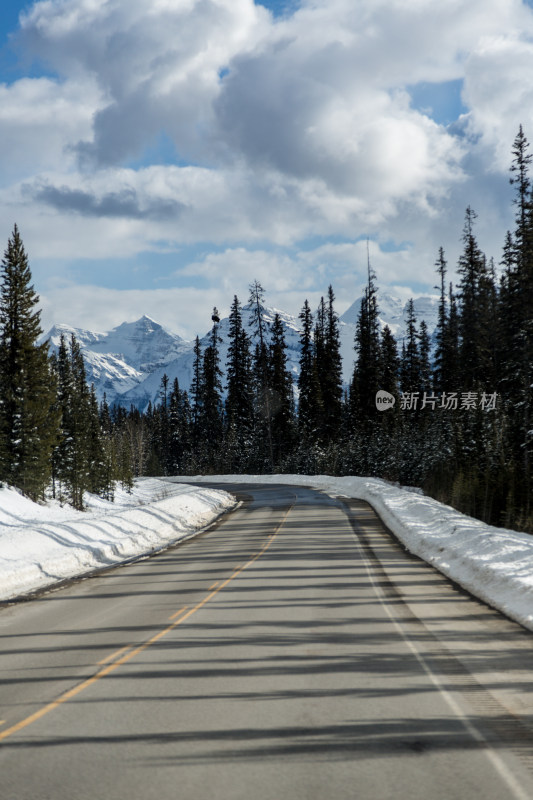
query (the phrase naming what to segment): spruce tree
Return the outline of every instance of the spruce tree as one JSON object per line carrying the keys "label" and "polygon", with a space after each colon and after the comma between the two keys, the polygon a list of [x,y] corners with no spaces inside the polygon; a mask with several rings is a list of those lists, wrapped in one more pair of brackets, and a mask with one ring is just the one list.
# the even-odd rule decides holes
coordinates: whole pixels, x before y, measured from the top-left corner
{"label": "spruce tree", "polygon": [[[272,472],[274,467],[274,453],[273,449],[269,381],[269,350],[267,332],[267,324],[264,318],[264,289],[256,279],[250,286],[249,306],[250,310],[250,323],[256,338],[256,345],[254,351],[253,367],[255,383],[256,407],[256,445],[259,458],[257,467]],[[266,453],[262,452],[265,440],[267,445]]]}
{"label": "spruce tree", "polygon": [[401,383],[401,388],[404,393],[417,393],[421,399],[423,390],[422,367],[420,352],[420,335],[417,328],[417,321],[414,309],[414,303],[412,298],[408,301],[407,308],[406,333],[402,350],[402,356],[400,369]]}
{"label": "spruce tree", "polygon": [[218,329],[218,323],[214,322],[210,335],[209,343],[204,352],[202,368],[202,396],[201,411],[198,422],[206,460],[206,466],[211,470],[215,469],[220,458],[224,423],[223,413],[222,392],[220,361],[220,345],[222,341]]}
{"label": "spruce tree", "polygon": [[186,474],[190,452],[191,418],[190,406],[187,393],[179,388],[178,378],[175,377],[173,384],[169,402],[169,474]]}
{"label": "spruce tree", "polygon": [[361,307],[356,326],[355,343],[356,359],[350,394],[351,415],[356,426],[365,426],[376,417],[375,396],[380,387],[379,363],[380,349],[380,335],[378,315],[377,290],[375,280],[375,274],[368,263],[368,281],[361,303]]}
{"label": "spruce tree", "polygon": [[[529,172],[532,156],[529,150],[529,145],[521,126],[514,142],[511,183],[516,186],[516,194],[513,202],[516,207],[516,228],[511,240],[514,244],[514,259],[504,252],[504,256],[509,264],[503,279],[500,308],[500,316],[508,350],[508,354],[503,363],[503,374],[502,385],[509,412],[509,444],[512,451],[516,471],[515,492],[519,504],[523,504],[525,516],[530,516],[533,448],[531,413],[533,373],[533,204]],[[510,236],[506,242],[507,250]]]}
{"label": "spruce tree", "polygon": [[192,403],[192,443],[194,447],[198,447],[201,441],[200,420],[202,413],[202,407],[204,394],[203,387],[203,359],[200,338],[196,336],[194,348],[193,374],[190,389],[190,395]]}
{"label": "spruce tree", "polygon": [[80,347],[73,334],[68,347],[62,334],[56,361],[57,382],[58,386],[57,402],[61,413],[60,434],[58,445],[54,454],[54,477],[58,484],[60,500],[65,499],[76,508],[80,510],[84,508],[84,492],[91,491],[106,495],[112,490],[109,481],[109,475],[96,398],[87,383],[85,367]]}
{"label": "spruce tree", "polygon": [[422,391],[426,392],[429,394],[432,388],[431,352],[431,343],[426,322],[421,319],[420,326],[419,342],[420,348],[420,363],[421,385]]}
{"label": "spruce tree", "polygon": [[487,339],[489,322],[487,317],[489,284],[485,257],[478,245],[474,232],[474,226],[477,215],[470,206],[465,212],[465,221],[462,240],[464,248],[458,262],[459,284],[460,320],[459,381],[462,391],[472,390],[483,385],[490,365],[490,356],[487,345]]}
{"label": "spruce tree", "polygon": [[340,350],[340,337],[338,316],[334,309],[335,296],[331,284],[328,289],[328,299],[326,307],[324,330],[324,353],[322,371],[319,375],[324,409],[323,414],[323,429],[322,434],[325,441],[333,441],[338,435],[341,421],[343,392],[342,385],[342,360]]}
{"label": "spruce tree", "polygon": [[225,408],[226,414],[227,464],[230,471],[244,469],[248,459],[254,422],[254,406],[253,379],[249,338],[244,328],[240,302],[235,295],[229,316],[228,355],[226,366],[227,392]]}
{"label": "spruce tree", "polygon": [[300,334],[300,359],[299,363],[300,371],[298,382],[298,424],[301,434],[315,438],[318,434],[319,421],[322,414],[322,399],[313,339],[313,318],[308,301],[306,299],[299,316],[302,328]]}
{"label": "spruce tree", "polygon": [[0,308],[0,478],[18,488],[33,499],[42,498],[52,474],[52,453],[57,441],[58,429],[58,413],[55,409],[55,383],[48,354],[48,343],[37,344],[42,332],[40,325],[40,313],[36,308],[39,299],[32,284],[29,263],[19,231],[15,225],[4,254],[1,267]]}
{"label": "spruce tree", "polygon": [[438,257],[435,263],[440,280],[438,288],[440,292],[437,323],[435,337],[435,349],[434,364],[432,380],[437,391],[443,391],[444,373],[445,367],[443,361],[445,357],[444,353],[447,327],[448,323],[448,315],[446,283],[447,264],[444,253],[444,249],[440,246]]}
{"label": "spruce tree", "polygon": [[272,336],[270,348],[270,389],[272,416],[272,436],[274,456],[274,465],[280,468],[284,455],[290,451],[293,439],[294,404],[293,385],[292,377],[287,367],[286,345],[283,326],[280,316],[276,312],[271,332]]}

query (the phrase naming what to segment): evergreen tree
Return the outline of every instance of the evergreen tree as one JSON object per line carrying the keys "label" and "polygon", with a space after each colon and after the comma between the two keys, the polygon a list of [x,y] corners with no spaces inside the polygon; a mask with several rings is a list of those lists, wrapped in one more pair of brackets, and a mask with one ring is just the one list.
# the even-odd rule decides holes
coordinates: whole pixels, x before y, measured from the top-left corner
{"label": "evergreen tree", "polygon": [[[258,469],[266,468],[272,473],[274,466],[274,453],[273,448],[269,382],[269,350],[267,338],[267,325],[263,315],[264,309],[264,289],[256,279],[250,286],[249,306],[250,310],[250,325],[253,329],[257,339],[254,355],[253,372],[254,370],[257,421],[256,430],[256,445],[259,458]],[[267,446],[267,452],[263,453],[263,444],[266,440]]]}
{"label": "evergreen tree", "polygon": [[507,251],[504,256],[508,263],[502,286],[500,317],[508,349],[508,357],[504,359],[502,385],[509,412],[509,442],[517,475],[515,492],[519,504],[523,504],[526,517],[530,516],[533,448],[531,413],[533,374],[533,205],[529,172],[532,156],[529,152],[529,145],[521,126],[514,142],[511,183],[515,185],[516,227],[512,241],[514,245],[514,259],[509,256],[509,237],[506,243]]}
{"label": "evergreen tree", "polygon": [[441,390],[447,392],[459,391],[459,385],[460,377],[458,369],[459,361],[459,334],[460,320],[456,297],[453,291],[452,283],[450,281],[448,292],[448,304],[449,308],[448,319],[445,331],[445,337],[443,343]]}
{"label": "evergreen tree", "polygon": [[201,412],[198,419],[207,465],[210,469],[216,468],[216,461],[220,458],[224,421],[223,415],[222,390],[219,346],[222,341],[218,331],[218,323],[214,322],[210,336],[210,341],[204,352],[202,370],[202,395]]}
{"label": "evergreen tree", "polygon": [[165,475],[170,474],[170,464],[171,460],[170,445],[170,440],[171,436],[170,429],[169,406],[169,380],[168,376],[165,372],[161,379],[159,394],[160,402],[154,410],[153,415],[152,444],[155,450],[160,468],[160,474]]}
{"label": "evergreen tree", "polygon": [[380,359],[380,338],[378,314],[377,291],[375,280],[375,274],[368,263],[368,282],[361,303],[360,311],[356,326],[355,343],[356,359],[350,393],[351,416],[356,425],[366,425],[369,421],[376,418],[375,396],[380,387],[379,363]]}
{"label": "evergreen tree", "polygon": [[89,490],[107,496],[112,489],[98,412],[98,407],[94,393],[87,384],[85,367],[79,344],[73,334],[67,350],[66,338],[62,334],[56,361],[57,382],[58,386],[57,402],[61,415],[59,443],[54,454],[54,478],[58,483],[60,500],[66,500],[76,508],[81,510],[84,506],[84,493]]}
{"label": "evergreen tree", "polygon": [[385,325],[381,335],[379,382],[381,389],[395,396],[398,396],[398,386],[399,360],[396,341],[388,325]]}
{"label": "evergreen tree", "polygon": [[332,441],[337,437],[341,421],[343,392],[342,385],[342,360],[340,350],[340,337],[338,317],[334,309],[335,298],[331,284],[328,289],[328,299],[325,314],[323,341],[323,361],[319,377],[321,388],[321,394],[323,402],[323,415],[322,436],[325,441]]}
{"label": "evergreen tree", "polygon": [[398,474],[398,429],[401,414],[398,399],[399,359],[396,341],[388,325],[384,325],[381,337],[379,372],[379,381],[380,389],[387,392],[396,398],[395,405],[379,416],[378,421],[382,436],[382,452],[381,459],[383,463],[383,470],[382,475],[392,480],[397,480]]}
{"label": "evergreen tree", "polygon": [[448,320],[448,314],[446,284],[447,263],[445,259],[444,250],[440,246],[438,257],[435,265],[440,279],[438,288],[440,292],[437,323],[435,335],[435,350],[433,376],[433,384],[438,391],[443,391],[445,364],[445,346],[447,334]]}
{"label": "evergreen tree", "polygon": [[322,412],[322,399],[314,348],[313,333],[313,318],[308,301],[306,299],[299,316],[302,326],[300,337],[300,372],[298,380],[298,425],[300,430],[306,437],[311,436],[316,437]]}
{"label": "evergreen tree", "polygon": [[283,326],[280,316],[276,312],[271,332],[272,336],[270,348],[270,406],[272,410],[272,437],[274,456],[274,463],[279,469],[285,453],[290,451],[293,439],[294,397],[292,376],[287,368],[286,345]]}
{"label": "evergreen tree", "polygon": [[237,296],[234,296],[229,318],[228,355],[226,366],[226,387],[227,391],[226,406],[226,416],[229,424],[237,424],[248,430],[253,423],[253,379],[251,366],[250,341],[243,325],[241,306]]}
{"label": "evergreen tree", "polygon": [[91,385],[89,392],[86,424],[87,428],[88,481],[87,487],[89,492],[99,495],[112,501],[114,494],[114,479],[113,468],[114,462],[113,455],[107,447],[101,424],[101,420],[94,385]]}
{"label": "evergreen tree", "polygon": [[419,341],[420,337],[417,328],[417,322],[415,313],[413,300],[411,298],[407,305],[406,336],[403,345],[400,371],[401,379],[401,388],[404,393],[418,393],[421,398],[423,389],[422,382],[422,367],[420,354]]}
{"label": "evergreen tree", "polygon": [[420,323],[419,343],[420,357],[420,365],[421,387],[422,391],[429,393],[432,388],[432,376],[430,352],[431,352],[431,343],[426,323],[423,319]]}
{"label": "evergreen tree", "polygon": [[203,359],[200,340],[198,336],[196,336],[194,348],[193,375],[190,389],[190,393],[192,404],[192,439],[193,447],[198,447],[201,439],[200,421],[203,411],[203,400],[204,396],[203,377]]}
{"label": "evergreen tree", "polygon": [[57,441],[59,419],[55,406],[56,388],[48,354],[48,343],[37,344],[42,332],[40,325],[40,313],[36,308],[39,299],[32,284],[28,259],[16,224],[4,254],[1,267],[0,308],[0,478],[19,488],[32,499],[42,498],[50,480],[52,471],[52,453]]}
{"label": "evergreen tree", "polygon": [[190,455],[191,439],[191,412],[187,392],[181,390],[179,385],[177,376],[174,380],[169,403],[169,474],[186,474],[188,467],[188,460]]}
{"label": "evergreen tree", "polygon": [[490,289],[485,257],[479,248],[473,229],[477,215],[469,206],[466,211],[462,241],[465,247],[459,259],[458,272],[460,276],[459,291],[460,309],[461,309],[459,330],[460,336],[459,365],[460,371],[459,382],[464,392],[484,385],[487,374],[491,367],[488,346],[488,338],[489,323],[488,314]]}

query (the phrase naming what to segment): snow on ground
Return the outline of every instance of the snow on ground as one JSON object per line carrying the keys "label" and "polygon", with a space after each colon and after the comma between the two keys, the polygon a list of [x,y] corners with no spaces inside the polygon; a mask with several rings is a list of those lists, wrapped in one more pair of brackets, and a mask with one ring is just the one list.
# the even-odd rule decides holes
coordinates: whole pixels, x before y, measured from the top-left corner
{"label": "snow on ground", "polygon": [[279,475],[269,476],[258,475],[254,476],[216,476],[188,478],[195,481],[283,483],[318,488],[329,494],[364,500],[372,506],[386,525],[410,552],[423,559],[471,593],[533,631],[533,536],[511,530],[489,526],[480,521],[462,514],[454,509],[426,496],[418,489],[400,487],[379,479],[358,477]]}
{"label": "snow on ground", "polygon": [[43,506],[34,503],[11,488],[0,488],[0,602],[48,587],[69,578],[77,577],[153,552],[194,534],[208,525],[221,513],[235,505],[235,499],[226,493],[202,487],[197,488],[152,478],[137,480],[131,493],[117,490],[114,504],[94,496],[88,496],[88,510],[84,513],[56,503]]}
{"label": "snow on ground", "polygon": [[[90,496],[88,512],[78,512],[68,507],[36,505],[12,489],[0,488],[0,601],[51,586],[57,582],[147,554],[194,534],[234,505],[234,499],[225,492],[187,485],[153,478],[137,480],[132,494],[117,492],[115,504]],[[313,487],[329,493],[367,501],[409,551],[420,557],[472,593],[529,629],[533,631],[533,536],[487,525],[423,495],[420,490],[399,487],[378,479],[355,477],[264,475],[245,475],[182,477],[186,481],[226,483],[281,483]]]}

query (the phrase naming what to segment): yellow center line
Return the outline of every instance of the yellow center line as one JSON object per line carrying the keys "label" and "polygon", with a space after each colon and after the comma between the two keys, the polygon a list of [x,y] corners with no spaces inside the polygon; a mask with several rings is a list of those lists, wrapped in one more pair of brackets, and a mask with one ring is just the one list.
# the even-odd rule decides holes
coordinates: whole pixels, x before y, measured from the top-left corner
{"label": "yellow center line", "polygon": [[109,655],[97,662],[97,665],[100,666],[112,661],[123,653],[132,648],[132,644],[127,646],[123,647],[113,653]]}
{"label": "yellow center line", "polygon": [[174,615],[176,619],[168,626],[134,649],[130,646],[117,651],[111,656],[99,663],[104,663],[114,657],[117,659],[109,663],[91,677],[83,681],[34,713],[4,731],[0,732],[0,742],[32,724],[74,697],[133,658],[141,653],[186,620],[213,598],[241,572],[257,560],[268,549],[279,532],[292,509],[294,504],[290,505],[275,531],[271,534],[263,548],[254,557],[207,595],[195,606],[187,611],[187,605]]}
{"label": "yellow center line", "polygon": [[217,585],[218,587],[219,582],[217,581],[210,586],[208,590],[209,591],[213,590]]}
{"label": "yellow center line", "polygon": [[177,612],[169,617],[169,619],[173,620],[180,616],[188,607],[189,606],[184,606]]}

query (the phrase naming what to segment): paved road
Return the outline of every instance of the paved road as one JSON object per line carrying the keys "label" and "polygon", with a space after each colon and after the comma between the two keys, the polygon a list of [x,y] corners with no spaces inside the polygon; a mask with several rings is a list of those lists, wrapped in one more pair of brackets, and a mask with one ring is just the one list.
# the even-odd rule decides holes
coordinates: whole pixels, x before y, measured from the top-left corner
{"label": "paved road", "polygon": [[306,488],[246,486],[233,487],[244,503],[211,531],[156,557],[76,583],[32,601],[0,607],[0,800],[272,800],[453,800],[533,798],[533,636],[471,598],[396,545],[366,504],[332,499]]}

